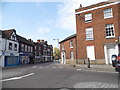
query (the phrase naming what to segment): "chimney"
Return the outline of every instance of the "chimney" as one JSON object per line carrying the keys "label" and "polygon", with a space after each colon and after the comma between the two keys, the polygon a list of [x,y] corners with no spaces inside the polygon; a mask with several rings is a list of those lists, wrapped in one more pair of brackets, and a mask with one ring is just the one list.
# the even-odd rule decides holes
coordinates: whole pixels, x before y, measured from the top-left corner
{"label": "chimney", "polygon": [[81,3],[79,8],[82,8],[82,4]]}
{"label": "chimney", "polygon": [[41,41],[44,42],[44,40]]}
{"label": "chimney", "polygon": [[40,43],[41,40],[39,40],[41,39],[37,40],[37,43]]}
{"label": "chimney", "polygon": [[32,42],[31,38],[30,40],[29,38],[28,41]]}

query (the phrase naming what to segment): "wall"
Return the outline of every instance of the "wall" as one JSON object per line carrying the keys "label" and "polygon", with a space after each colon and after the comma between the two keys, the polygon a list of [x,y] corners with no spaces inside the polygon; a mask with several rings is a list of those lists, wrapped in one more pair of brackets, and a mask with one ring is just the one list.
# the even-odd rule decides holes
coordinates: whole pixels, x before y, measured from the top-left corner
{"label": "wall", "polygon": [[[86,59],[87,59],[86,48],[86,46],[94,45],[95,47],[95,55],[96,61],[92,63],[97,63],[104,64],[105,62],[104,47],[105,44],[110,43],[115,43],[115,40],[118,40],[119,32],[120,30],[118,28],[119,25],[118,24],[118,5],[114,5],[112,6],[106,7],[98,9],[95,10],[82,13],[80,15],[76,15],[76,20],[77,36],[77,59],[81,60]],[[114,24],[115,36],[116,36],[115,38],[107,39],[106,40],[105,33],[105,26],[106,24],[110,24],[112,23]],[[88,41],[85,40],[86,36],[85,29],[89,27],[93,27],[94,40]],[[109,8],[112,7],[113,9],[113,18],[108,19],[104,19],[103,15],[103,11],[105,8]],[[91,13],[92,11],[93,17],[92,22],[88,23],[85,23],[84,20],[84,14],[89,13]],[[80,11],[79,9],[78,11]]]}

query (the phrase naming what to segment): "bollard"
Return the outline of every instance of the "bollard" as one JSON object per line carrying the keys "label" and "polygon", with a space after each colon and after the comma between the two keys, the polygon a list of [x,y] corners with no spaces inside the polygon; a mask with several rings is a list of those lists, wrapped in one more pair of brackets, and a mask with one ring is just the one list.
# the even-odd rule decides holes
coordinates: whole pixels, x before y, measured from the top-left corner
{"label": "bollard", "polygon": [[90,59],[88,57],[88,65],[87,63],[89,69],[90,67]]}

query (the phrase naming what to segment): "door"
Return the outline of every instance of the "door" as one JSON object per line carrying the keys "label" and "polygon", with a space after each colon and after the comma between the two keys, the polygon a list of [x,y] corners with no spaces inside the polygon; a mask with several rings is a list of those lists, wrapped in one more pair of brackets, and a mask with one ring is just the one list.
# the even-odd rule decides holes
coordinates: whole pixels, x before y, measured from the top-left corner
{"label": "door", "polygon": [[64,64],[66,63],[66,58],[64,50],[62,53],[61,51],[61,63]]}

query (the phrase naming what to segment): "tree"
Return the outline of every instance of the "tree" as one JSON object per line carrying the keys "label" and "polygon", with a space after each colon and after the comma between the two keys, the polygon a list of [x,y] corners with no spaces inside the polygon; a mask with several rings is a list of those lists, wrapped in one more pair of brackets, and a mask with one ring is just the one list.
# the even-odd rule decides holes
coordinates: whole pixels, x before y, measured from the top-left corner
{"label": "tree", "polygon": [[54,55],[55,59],[59,59],[60,57],[60,51],[56,46],[54,49],[53,57]]}

